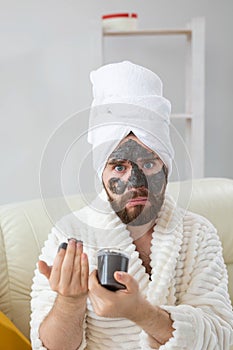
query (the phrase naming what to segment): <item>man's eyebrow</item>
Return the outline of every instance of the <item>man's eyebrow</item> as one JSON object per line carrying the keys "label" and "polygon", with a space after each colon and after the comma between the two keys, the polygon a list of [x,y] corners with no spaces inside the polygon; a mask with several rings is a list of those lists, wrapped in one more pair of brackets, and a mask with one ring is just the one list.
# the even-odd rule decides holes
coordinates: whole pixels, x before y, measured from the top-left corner
{"label": "man's eyebrow", "polygon": [[159,156],[155,155],[152,155],[147,157],[143,158],[145,157],[141,158],[138,158],[138,161],[144,161],[142,162],[146,161],[159,160],[160,160]]}
{"label": "man's eyebrow", "polygon": [[[109,165],[123,164],[124,163],[133,161],[130,159],[113,158],[112,158],[108,160],[107,163]],[[146,162],[156,160],[160,160],[160,158],[156,155],[149,155],[148,157],[142,158],[138,158],[137,162]]]}
{"label": "man's eyebrow", "polygon": [[124,163],[130,160],[124,159],[113,158],[109,160],[108,160],[107,164],[112,165],[119,164],[120,163]]}

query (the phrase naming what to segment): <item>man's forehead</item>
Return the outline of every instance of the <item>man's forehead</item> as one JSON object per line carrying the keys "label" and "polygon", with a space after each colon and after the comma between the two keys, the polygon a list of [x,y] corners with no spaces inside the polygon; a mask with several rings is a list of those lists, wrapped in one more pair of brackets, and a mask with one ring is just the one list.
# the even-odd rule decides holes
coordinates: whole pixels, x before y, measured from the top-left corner
{"label": "man's forehead", "polygon": [[149,159],[154,158],[157,156],[155,152],[151,150],[140,142],[139,142],[135,139],[130,138],[125,140],[118,146],[116,148],[111,154],[109,158],[109,161],[122,159],[127,160],[135,161],[139,159]]}

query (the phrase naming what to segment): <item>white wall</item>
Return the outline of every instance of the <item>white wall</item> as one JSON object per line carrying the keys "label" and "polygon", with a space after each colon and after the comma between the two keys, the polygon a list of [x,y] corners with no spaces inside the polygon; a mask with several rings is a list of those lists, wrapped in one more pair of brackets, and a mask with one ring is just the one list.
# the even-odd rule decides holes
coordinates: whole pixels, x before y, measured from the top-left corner
{"label": "white wall", "polygon": [[[233,8],[232,0],[198,0],[192,1],[188,0],[133,0],[37,1],[13,0],[0,3],[0,39],[1,45],[0,56],[0,116],[1,120],[0,137],[1,174],[0,179],[0,204],[36,198],[40,195],[39,176],[42,153],[51,134],[69,116],[79,110],[88,107],[91,101],[91,86],[89,82],[89,73],[93,68],[97,68],[100,62],[100,49],[98,41],[98,22],[102,14],[123,11],[137,12],[139,16],[139,28],[182,27],[194,17],[204,16],[206,21],[206,131],[205,176],[232,177],[233,173],[232,154],[233,110],[232,82],[233,74],[233,47],[232,43],[233,23],[231,16]],[[175,42],[170,39],[154,41],[150,37],[131,41],[117,39],[105,41],[106,62],[128,58],[155,70],[161,77],[164,82],[164,94],[172,101],[174,112],[182,111],[184,103],[184,77],[183,73],[184,55],[184,46],[183,39],[179,39]],[[54,185],[48,173],[48,187]]]}

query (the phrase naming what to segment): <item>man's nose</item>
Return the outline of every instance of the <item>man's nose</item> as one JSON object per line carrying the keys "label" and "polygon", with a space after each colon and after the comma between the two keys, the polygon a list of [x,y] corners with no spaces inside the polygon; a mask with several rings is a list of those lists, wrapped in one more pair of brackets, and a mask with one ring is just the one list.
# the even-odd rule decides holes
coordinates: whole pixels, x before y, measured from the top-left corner
{"label": "man's nose", "polygon": [[148,185],[146,177],[142,170],[134,163],[132,163],[132,167],[130,176],[127,183],[127,187],[128,189],[135,188],[143,187],[148,188]]}

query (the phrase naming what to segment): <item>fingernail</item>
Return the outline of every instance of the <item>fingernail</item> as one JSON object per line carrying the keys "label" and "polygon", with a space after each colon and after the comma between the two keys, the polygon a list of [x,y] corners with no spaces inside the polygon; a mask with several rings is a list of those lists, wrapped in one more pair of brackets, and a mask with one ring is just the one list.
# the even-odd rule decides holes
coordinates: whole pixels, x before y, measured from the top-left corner
{"label": "fingernail", "polygon": [[65,242],[64,242],[60,244],[58,248],[58,252],[62,249],[66,250],[67,249],[67,245],[69,245]]}
{"label": "fingernail", "polygon": [[81,241],[77,241],[76,246],[79,247],[83,247],[83,242]]}
{"label": "fingernail", "polygon": [[79,240],[75,238],[68,238],[68,242],[71,240],[75,241],[77,243],[83,244],[83,241],[81,240]]}
{"label": "fingernail", "polygon": [[118,271],[116,272],[117,274],[117,276],[120,280],[123,276],[123,273]]}
{"label": "fingernail", "polygon": [[85,261],[87,260],[87,258],[86,254],[82,254],[81,257],[82,260]]}

